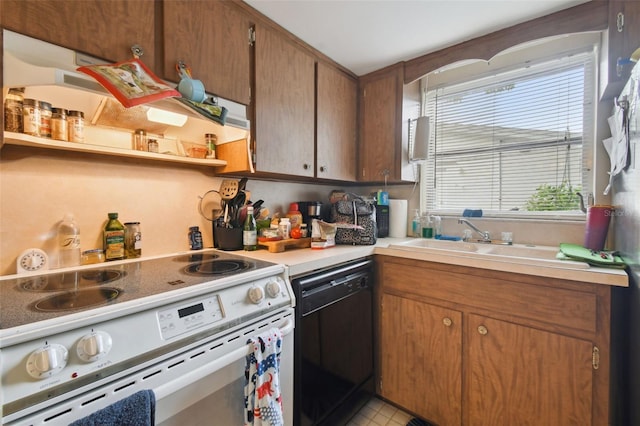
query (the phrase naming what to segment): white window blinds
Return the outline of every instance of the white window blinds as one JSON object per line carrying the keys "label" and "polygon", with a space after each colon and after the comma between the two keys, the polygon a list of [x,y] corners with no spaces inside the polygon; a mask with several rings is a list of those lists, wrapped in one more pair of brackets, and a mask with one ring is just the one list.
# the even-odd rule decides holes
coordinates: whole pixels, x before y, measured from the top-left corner
{"label": "white window blinds", "polygon": [[425,115],[431,116],[432,130],[429,159],[422,171],[422,188],[428,210],[461,210],[465,208],[480,208],[491,211],[575,211],[579,208],[576,192],[590,193],[591,159],[593,139],[595,76],[595,54],[591,52],[567,56],[548,62],[426,92]]}

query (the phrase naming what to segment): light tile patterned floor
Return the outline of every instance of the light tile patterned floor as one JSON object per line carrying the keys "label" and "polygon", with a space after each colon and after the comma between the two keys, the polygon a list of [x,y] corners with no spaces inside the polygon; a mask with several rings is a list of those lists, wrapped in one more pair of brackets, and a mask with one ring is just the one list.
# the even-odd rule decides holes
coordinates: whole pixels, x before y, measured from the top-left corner
{"label": "light tile patterned floor", "polygon": [[405,426],[412,418],[412,416],[381,400],[376,398],[374,398],[366,404],[355,417],[351,419],[347,426]]}

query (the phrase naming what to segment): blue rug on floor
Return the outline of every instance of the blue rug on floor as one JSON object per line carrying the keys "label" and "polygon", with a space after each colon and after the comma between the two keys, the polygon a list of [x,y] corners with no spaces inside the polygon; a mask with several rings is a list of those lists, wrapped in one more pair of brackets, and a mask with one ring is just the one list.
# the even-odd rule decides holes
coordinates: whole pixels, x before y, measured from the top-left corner
{"label": "blue rug on floor", "polygon": [[431,424],[423,420],[416,418],[412,418],[407,424],[407,426],[432,426]]}

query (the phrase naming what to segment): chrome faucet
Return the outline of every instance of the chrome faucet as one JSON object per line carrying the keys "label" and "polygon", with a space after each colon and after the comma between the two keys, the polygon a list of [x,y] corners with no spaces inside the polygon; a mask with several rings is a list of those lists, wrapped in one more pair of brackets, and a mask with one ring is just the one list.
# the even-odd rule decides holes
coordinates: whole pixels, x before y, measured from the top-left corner
{"label": "chrome faucet", "polygon": [[491,242],[491,240],[490,235],[488,231],[482,231],[473,224],[468,220],[464,218],[459,218],[457,223],[464,224],[465,224],[476,232],[481,236],[482,242]]}

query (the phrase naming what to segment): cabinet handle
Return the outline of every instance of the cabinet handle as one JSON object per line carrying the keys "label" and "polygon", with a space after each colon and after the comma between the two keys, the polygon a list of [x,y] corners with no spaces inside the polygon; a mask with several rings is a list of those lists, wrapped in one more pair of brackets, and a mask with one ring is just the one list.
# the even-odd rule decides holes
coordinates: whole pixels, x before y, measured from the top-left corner
{"label": "cabinet handle", "polygon": [[479,334],[484,335],[486,335],[488,333],[488,329],[485,326],[481,325],[479,327],[478,325],[478,330]]}
{"label": "cabinet handle", "polygon": [[327,168],[324,166],[320,166],[319,171],[324,173],[325,172]]}
{"label": "cabinet handle", "polygon": [[443,319],[443,323],[446,327],[450,327],[452,324],[453,323],[451,319],[447,317],[446,317],[444,318]]}
{"label": "cabinet handle", "polygon": [[308,170],[310,167],[310,165],[306,163],[304,165],[303,163],[303,168],[304,170]]}

